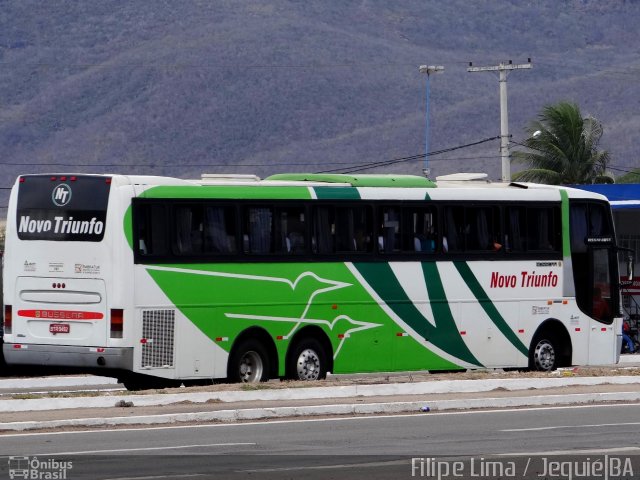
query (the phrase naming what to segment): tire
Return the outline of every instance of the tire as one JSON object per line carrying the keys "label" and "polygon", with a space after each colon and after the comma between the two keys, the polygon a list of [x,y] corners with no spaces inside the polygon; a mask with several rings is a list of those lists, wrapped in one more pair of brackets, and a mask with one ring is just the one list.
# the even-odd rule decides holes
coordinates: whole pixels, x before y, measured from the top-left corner
{"label": "tire", "polygon": [[558,367],[560,359],[559,356],[559,349],[556,341],[549,335],[544,333],[536,335],[532,343],[530,355],[529,364],[531,370],[542,371],[548,372],[554,370]]}
{"label": "tire", "polygon": [[254,339],[246,339],[234,347],[228,363],[228,380],[232,382],[241,383],[255,383],[268,381],[270,368],[268,355],[264,346],[258,341]]}
{"label": "tire", "polygon": [[287,373],[287,377],[291,379],[307,381],[321,380],[327,377],[328,365],[327,352],[319,340],[310,337],[302,339],[295,344],[288,358]]}

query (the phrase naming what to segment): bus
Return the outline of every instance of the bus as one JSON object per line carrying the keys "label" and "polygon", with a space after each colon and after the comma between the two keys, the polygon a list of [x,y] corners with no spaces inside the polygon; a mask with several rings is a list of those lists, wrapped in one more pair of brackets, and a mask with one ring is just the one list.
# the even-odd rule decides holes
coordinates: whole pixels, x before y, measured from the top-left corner
{"label": "bus", "polygon": [[205,175],[199,180],[146,176],[72,174],[20,175],[12,189],[8,211],[4,265],[4,355],[8,364],[74,367],[116,376],[129,388],[146,388],[216,379],[253,383],[270,379],[319,380],[331,374],[406,371],[444,371],[489,368],[528,368],[545,371],[573,365],[610,365],[618,362],[622,327],[618,254],[610,205],[602,195],[566,187],[464,180],[464,176],[435,179],[406,175],[281,174],[268,177]]}

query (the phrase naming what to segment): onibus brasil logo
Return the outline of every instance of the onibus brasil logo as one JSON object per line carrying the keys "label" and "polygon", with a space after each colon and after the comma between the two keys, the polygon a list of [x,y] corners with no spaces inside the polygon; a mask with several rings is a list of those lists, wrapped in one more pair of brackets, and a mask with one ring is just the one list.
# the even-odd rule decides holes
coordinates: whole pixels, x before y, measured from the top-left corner
{"label": "onibus brasil logo", "polygon": [[11,456],[8,460],[9,475],[10,479],[20,478],[25,479],[50,480],[61,480],[69,478],[66,473],[74,467],[71,461],[61,461],[51,458],[41,460],[37,457],[19,456]]}

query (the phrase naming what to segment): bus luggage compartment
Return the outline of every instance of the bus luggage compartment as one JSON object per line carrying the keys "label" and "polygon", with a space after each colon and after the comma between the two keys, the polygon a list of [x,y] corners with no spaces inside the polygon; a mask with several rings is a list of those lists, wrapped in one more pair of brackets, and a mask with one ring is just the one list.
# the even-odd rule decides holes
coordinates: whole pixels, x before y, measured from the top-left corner
{"label": "bus luggage compartment", "polygon": [[105,282],[99,279],[47,278],[19,277],[16,286],[16,301],[13,307],[13,337],[16,342],[24,342],[44,344],[85,345],[106,345],[108,330],[106,307],[106,293]]}

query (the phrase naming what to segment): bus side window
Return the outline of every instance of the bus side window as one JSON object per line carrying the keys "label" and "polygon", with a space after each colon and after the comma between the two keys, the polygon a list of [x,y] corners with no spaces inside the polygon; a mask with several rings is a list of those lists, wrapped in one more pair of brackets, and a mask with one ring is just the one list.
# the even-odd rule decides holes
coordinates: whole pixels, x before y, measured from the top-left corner
{"label": "bus side window", "polygon": [[468,226],[467,245],[467,250],[472,251],[485,251],[493,248],[493,242],[491,232],[493,229],[491,213],[491,209],[482,207],[483,208],[466,208],[466,221]]}
{"label": "bus side window", "polygon": [[529,250],[538,251],[550,251],[559,249],[557,236],[555,233],[558,229],[554,222],[554,211],[550,208],[527,208],[528,236]]}
{"label": "bus side window", "polygon": [[445,243],[443,239],[443,251],[448,252],[455,252],[464,250],[465,237],[467,232],[464,226],[464,211],[462,207],[455,207],[451,206],[444,209],[444,234],[446,241],[446,248]]}
{"label": "bus side window", "polygon": [[235,253],[236,249],[236,239],[235,235],[236,227],[235,207],[227,206],[207,206],[205,209],[204,250],[206,253],[215,253],[226,254]]}
{"label": "bus side window", "polygon": [[335,233],[336,251],[345,252],[369,252],[372,248],[372,213],[370,207],[364,206],[354,206],[352,207],[340,207],[336,208],[335,213],[336,218],[335,225],[336,229]]}
{"label": "bus side window", "polygon": [[204,228],[202,214],[202,208],[198,206],[176,206],[175,210],[176,224],[175,253],[179,255],[188,255],[202,253]]}
{"label": "bus side window", "polygon": [[279,243],[281,252],[291,254],[300,254],[306,252],[306,242],[305,238],[306,226],[306,217],[304,207],[296,206],[278,207],[278,217],[277,234],[281,238]]}
{"label": "bus side window", "polygon": [[520,207],[508,207],[505,211],[505,227],[506,225],[505,247],[507,252],[524,252],[526,248],[526,212],[524,208]]}
{"label": "bus side window", "polygon": [[379,222],[382,241],[382,246],[379,248],[386,253],[390,253],[399,252],[401,248],[400,233],[400,209],[397,207],[385,207],[381,209],[381,217]]}
{"label": "bus side window", "polygon": [[436,223],[435,209],[430,207],[429,208],[415,207],[407,207],[403,209],[402,225],[403,233],[403,250],[409,252],[419,252],[422,254],[434,253],[436,248],[436,240],[437,236],[435,227]]}
{"label": "bus side window", "polygon": [[136,214],[137,232],[137,253],[144,256],[159,255],[165,255],[168,253],[167,244],[167,214],[165,205],[153,204],[148,204],[144,205],[139,205],[135,210]]}
{"label": "bus side window", "polygon": [[329,254],[334,252],[335,217],[335,213],[333,207],[325,206],[317,206],[314,211],[314,221],[313,226],[314,228],[312,240],[312,245],[314,253],[323,254]]}
{"label": "bus side window", "polygon": [[370,207],[366,206],[364,207],[354,207],[354,234],[353,238],[356,252],[371,252],[373,248],[373,235],[372,212]]}
{"label": "bus side window", "polygon": [[272,252],[273,244],[273,209],[270,207],[256,207],[245,208],[244,225],[244,231],[248,238],[248,244],[245,249],[245,253],[262,254],[267,254]]}

